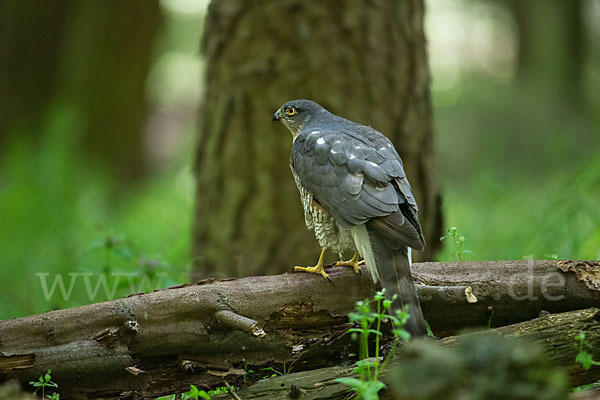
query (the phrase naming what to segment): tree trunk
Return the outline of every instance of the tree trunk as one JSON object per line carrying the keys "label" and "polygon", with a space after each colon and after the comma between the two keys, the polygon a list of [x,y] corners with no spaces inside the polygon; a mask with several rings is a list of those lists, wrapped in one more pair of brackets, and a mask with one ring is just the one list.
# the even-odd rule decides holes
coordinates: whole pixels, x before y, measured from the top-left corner
{"label": "tree trunk", "polygon": [[82,144],[87,151],[112,168],[124,180],[139,177],[146,169],[144,154],[144,134],[147,122],[148,111],[146,83],[162,21],[159,3],[145,0],[129,0],[125,2],[108,2],[95,0],[76,2],[71,5],[72,21],[66,37],[67,51],[64,55],[62,72],[58,79],[65,84],[66,96],[80,105],[84,122]]}
{"label": "tree trunk", "polygon": [[329,2],[220,0],[211,2],[206,19],[203,47],[206,58],[206,93],[201,115],[201,129],[196,158],[197,192],[193,250],[197,275],[245,276],[262,273],[278,273],[291,266],[292,260],[300,265],[314,265],[318,254],[318,245],[312,234],[305,229],[299,196],[289,169],[290,135],[284,128],[270,124],[274,111],[287,100],[303,97],[317,101],[334,113],[374,127],[390,137],[401,155],[421,209],[420,213],[429,248],[417,258],[431,259],[438,245],[441,231],[440,196],[435,182],[428,69],[423,30],[423,5],[421,0],[366,2],[351,0]]}
{"label": "tree trunk", "polygon": [[583,18],[583,1],[579,0],[530,0],[526,1],[518,0],[510,0],[509,5],[515,19],[519,36],[518,73],[524,82],[531,82],[537,90],[546,91],[549,95],[578,106],[582,104],[582,81],[585,64],[585,53],[586,43],[585,26]]}
{"label": "tree trunk", "polygon": [[22,134],[22,132],[37,132],[40,128],[47,105],[57,87],[55,78],[58,66],[58,55],[60,51],[67,15],[68,2],[64,0],[49,1],[45,0],[32,2],[25,6],[18,0],[5,0],[0,3],[0,75],[0,140],[2,145],[9,134]]}
{"label": "tree trunk", "polygon": [[[205,281],[198,284],[132,296],[122,299],[0,322],[0,377],[15,377],[26,383],[51,368],[63,394],[81,392],[98,397],[111,397],[128,390],[155,396],[172,393],[190,385],[220,386],[224,376],[237,381],[244,373],[244,359],[256,372],[249,380],[261,379],[260,367],[294,365],[294,371],[335,365],[345,361],[356,346],[345,333],[349,326],[346,314],[353,310],[355,302],[372,296],[375,289],[368,275],[356,276],[350,268],[340,267],[329,271],[335,286],[316,275],[302,273],[218,281]],[[429,286],[418,286],[425,316],[435,330],[450,331],[463,326],[485,326],[489,320],[488,307],[493,306],[492,324],[511,323],[538,316],[542,310],[552,312],[582,308],[600,304],[600,262],[513,261],[509,262],[435,263],[415,264],[415,277]],[[465,295],[466,287],[470,287],[478,302],[470,303]],[[590,336],[597,349],[600,336]],[[102,376],[102,391],[98,387],[98,376]]]}
{"label": "tree trunk", "polygon": [[[0,136],[7,134],[36,136],[48,130],[44,125],[52,125],[53,112],[74,111],[77,123],[72,132],[83,151],[108,166],[124,180],[138,176],[145,170],[143,140],[147,115],[145,84],[162,18],[158,2],[142,0],[132,0],[125,2],[114,2],[98,0],[73,1],[55,0],[34,0],[26,6],[19,0],[0,1],[0,57],[3,61],[0,66]],[[66,132],[58,131],[59,139],[65,141]]]}

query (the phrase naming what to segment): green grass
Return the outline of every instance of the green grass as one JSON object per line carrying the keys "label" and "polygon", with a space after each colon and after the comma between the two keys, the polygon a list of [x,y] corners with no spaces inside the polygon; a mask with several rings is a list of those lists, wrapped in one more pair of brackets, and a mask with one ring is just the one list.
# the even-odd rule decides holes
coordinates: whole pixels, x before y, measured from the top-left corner
{"label": "green grass", "polygon": [[[497,178],[483,177],[477,180],[469,187],[462,190],[446,190],[444,194],[444,207],[446,220],[453,225],[457,225],[466,239],[468,248],[473,251],[473,255],[464,255],[462,260],[484,260],[532,258],[537,259],[559,258],[600,259],[600,209],[597,205],[600,198],[600,164],[591,163],[586,167],[581,167],[577,176],[572,176],[568,173],[556,176],[553,181],[540,183],[536,188],[536,183],[517,178],[508,181]],[[446,244],[444,252],[439,258],[444,261],[452,249]]]}
{"label": "green grass", "polygon": [[[597,129],[598,123],[583,111],[526,92],[517,87],[493,85],[475,81],[463,85],[449,93],[436,94],[434,98],[439,181],[442,187],[446,227],[455,226],[466,239],[465,247],[475,253],[462,256],[463,260],[484,260],[534,258],[560,258],[599,259],[600,254],[600,136]],[[452,241],[447,241],[438,260],[450,260],[454,249]]]}
{"label": "green grass", "polygon": [[[76,143],[77,122],[68,109],[59,109],[49,115],[46,132],[40,132],[38,140],[25,140],[23,135],[3,149],[4,158],[0,159],[0,212],[2,216],[0,250],[0,280],[3,284],[0,293],[0,320],[44,312],[51,309],[90,303],[84,284],[75,284],[72,297],[66,302],[58,292],[46,302],[37,273],[49,273],[49,285],[56,274],[62,274],[67,285],[72,272],[90,272],[96,275],[91,279],[92,290],[96,284],[97,274],[114,271],[141,274],[150,271],[157,272],[151,260],[166,261],[168,276],[162,283],[163,287],[176,281],[184,281],[189,266],[188,251],[192,207],[191,196],[193,189],[186,168],[175,166],[132,187],[118,189],[99,166],[93,164],[77,151]],[[106,252],[96,244],[120,235],[126,238],[123,246],[130,254],[114,255],[107,269]],[[129,293],[128,287],[119,287],[116,296]],[[100,290],[96,301],[105,300],[104,291]]]}

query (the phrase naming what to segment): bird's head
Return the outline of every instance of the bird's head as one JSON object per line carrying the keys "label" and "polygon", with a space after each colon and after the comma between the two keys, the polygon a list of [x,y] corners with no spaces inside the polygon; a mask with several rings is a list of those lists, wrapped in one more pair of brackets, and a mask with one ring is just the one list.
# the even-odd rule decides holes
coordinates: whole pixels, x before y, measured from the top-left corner
{"label": "bird's head", "polygon": [[282,122],[292,133],[295,137],[309,121],[314,121],[325,114],[329,114],[329,112],[315,102],[308,100],[292,100],[282,105],[275,113],[273,117],[273,122],[278,121]]}

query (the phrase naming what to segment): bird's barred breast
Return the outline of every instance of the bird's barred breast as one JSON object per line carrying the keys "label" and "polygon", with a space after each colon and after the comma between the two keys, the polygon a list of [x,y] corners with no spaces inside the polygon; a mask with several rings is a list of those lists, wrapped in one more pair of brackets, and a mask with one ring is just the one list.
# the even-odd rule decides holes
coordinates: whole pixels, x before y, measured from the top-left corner
{"label": "bird's barred breast", "polygon": [[313,231],[321,247],[329,249],[338,252],[353,248],[354,244],[349,230],[339,226],[331,215],[326,209],[313,199],[313,195],[302,186],[298,177],[292,167],[292,172],[300,195],[303,206],[305,219],[305,223],[308,229]]}

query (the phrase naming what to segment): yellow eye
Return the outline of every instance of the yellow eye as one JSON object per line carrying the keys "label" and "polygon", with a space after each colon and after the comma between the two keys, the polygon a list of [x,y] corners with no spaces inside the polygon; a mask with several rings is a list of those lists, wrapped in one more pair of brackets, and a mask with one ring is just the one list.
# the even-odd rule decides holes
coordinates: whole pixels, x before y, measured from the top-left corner
{"label": "yellow eye", "polygon": [[286,115],[291,116],[295,114],[297,112],[295,108],[290,106],[291,107],[286,107],[285,111]]}

